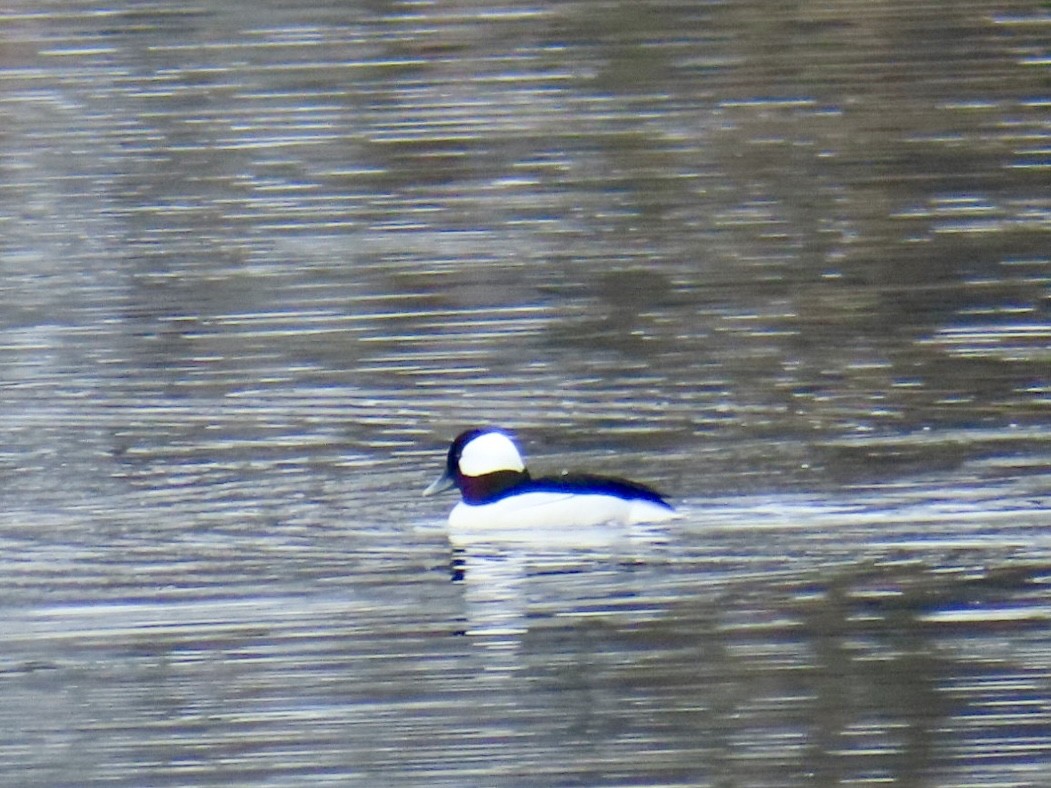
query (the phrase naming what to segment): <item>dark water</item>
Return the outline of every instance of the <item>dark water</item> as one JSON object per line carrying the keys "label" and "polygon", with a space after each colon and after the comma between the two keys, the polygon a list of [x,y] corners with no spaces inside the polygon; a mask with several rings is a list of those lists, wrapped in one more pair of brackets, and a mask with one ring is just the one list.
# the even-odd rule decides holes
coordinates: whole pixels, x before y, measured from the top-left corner
{"label": "dark water", "polygon": [[[439,3],[14,3],[0,9],[0,775],[3,785],[1047,785],[1051,771],[1051,319],[1047,18],[1042,3]],[[538,470],[577,466],[636,477],[670,492],[684,518],[595,546],[477,544],[455,553],[442,528],[451,500],[420,499],[457,431],[484,422],[514,427]]]}

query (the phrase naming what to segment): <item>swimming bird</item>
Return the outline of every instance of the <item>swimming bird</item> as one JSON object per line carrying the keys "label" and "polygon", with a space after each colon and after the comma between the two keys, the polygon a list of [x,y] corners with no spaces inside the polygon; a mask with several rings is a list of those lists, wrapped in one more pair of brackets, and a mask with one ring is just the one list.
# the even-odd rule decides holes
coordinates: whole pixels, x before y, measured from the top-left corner
{"label": "swimming bird", "polygon": [[508,434],[494,427],[464,431],[451,444],[444,473],[424,491],[423,495],[433,495],[456,486],[463,498],[448,515],[451,529],[521,529],[551,527],[587,527],[605,524],[629,525],[662,522],[676,517],[675,511],[659,492],[641,484],[625,480],[585,474],[565,474],[555,477],[531,478],[517,447]]}

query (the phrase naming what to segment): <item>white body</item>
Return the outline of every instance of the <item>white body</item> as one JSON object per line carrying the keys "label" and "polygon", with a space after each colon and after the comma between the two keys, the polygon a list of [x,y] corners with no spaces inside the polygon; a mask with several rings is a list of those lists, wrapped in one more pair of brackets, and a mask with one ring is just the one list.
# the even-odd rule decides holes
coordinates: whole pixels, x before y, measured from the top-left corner
{"label": "white body", "polygon": [[450,528],[463,531],[494,531],[500,529],[560,528],[569,529],[602,525],[629,525],[670,521],[676,517],[676,513],[668,508],[647,500],[626,500],[606,494],[547,492],[527,492],[512,495],[492,503],[476,505],[459,502],[449,515]]}

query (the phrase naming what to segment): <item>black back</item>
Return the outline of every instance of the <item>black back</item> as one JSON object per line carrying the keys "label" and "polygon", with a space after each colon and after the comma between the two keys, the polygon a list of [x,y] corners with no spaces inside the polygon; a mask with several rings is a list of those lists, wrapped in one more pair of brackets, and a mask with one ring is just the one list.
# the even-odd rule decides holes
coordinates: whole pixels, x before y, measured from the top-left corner
{"label": "black back", "polygon": [[625,500],[644,500],[672,508],[659,492],[645,485],[624,479],[586,474],[573,473],[552,477],[544,477],[522,483],[513,492],[535,491],[540,492],[555,492],[571,494],[600,494],[613,496]]}

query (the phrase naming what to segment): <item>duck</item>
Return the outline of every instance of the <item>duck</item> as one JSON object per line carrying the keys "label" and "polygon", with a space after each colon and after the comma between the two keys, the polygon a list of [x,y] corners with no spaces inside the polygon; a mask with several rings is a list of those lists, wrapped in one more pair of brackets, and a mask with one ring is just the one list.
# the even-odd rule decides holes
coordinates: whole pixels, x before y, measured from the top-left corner
{"label": "duck", "polygon": [[604,525],[632,525],[664,522],[678,517],[676,511],[661,493],[643,484],[618,478],[576,473],[537,478],[531,476],[512,437],[500,428],[476,428],[460,433],[448,449],[445,471],[422,492],[427,497],[457,487],[462,499],[452,510],[448,519],[450,529],[462,531],[483,529],[588,528]]}

